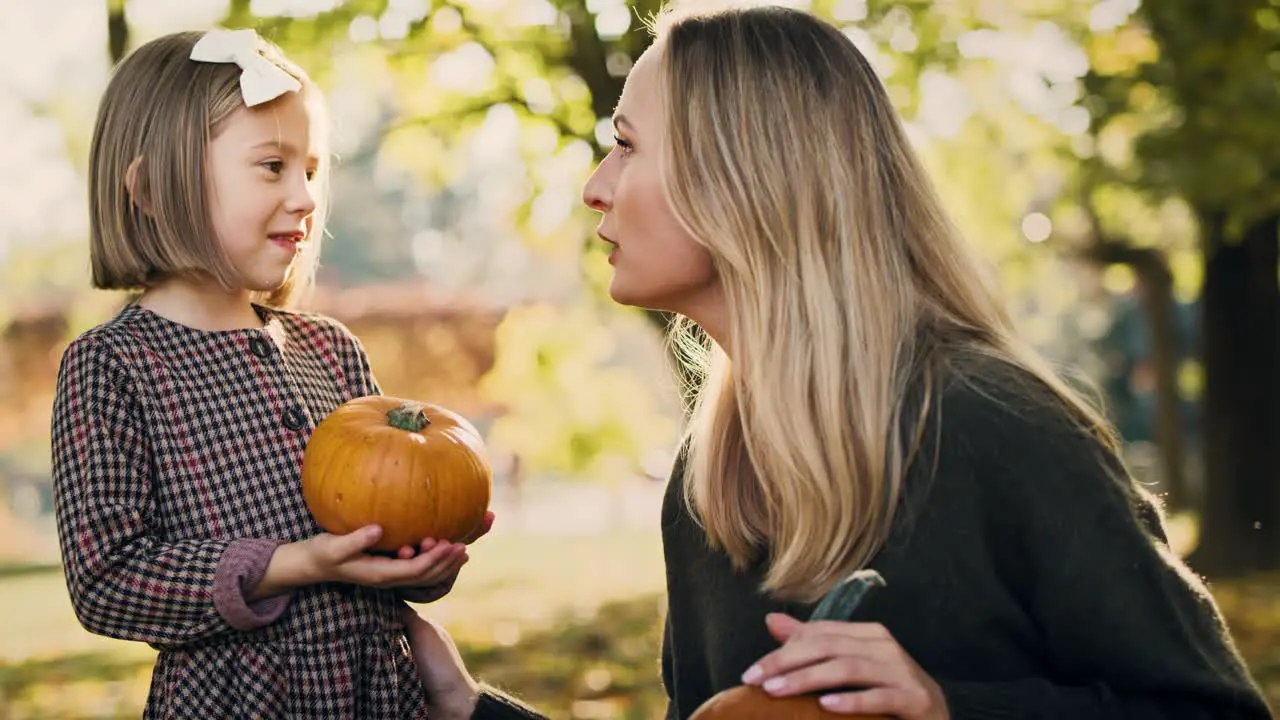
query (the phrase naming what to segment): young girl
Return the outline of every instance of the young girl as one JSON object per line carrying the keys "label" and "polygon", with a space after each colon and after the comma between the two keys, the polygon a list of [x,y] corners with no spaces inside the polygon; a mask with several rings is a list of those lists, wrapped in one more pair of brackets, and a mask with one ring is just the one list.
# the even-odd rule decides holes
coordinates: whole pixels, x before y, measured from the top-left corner
{"label": "young girl", "polygon": [[380,392],[360,343],[336,320],[281,309],[311,282],[322,232],[322,207],[328,172],[322,97],[304,73],[251,31],[171,34],[143,45],[118,67],[102,99],[92,143],[90,168],[91,260],[94,287],[143,291],[113,319],[73,340],[62,359],[53,414],[53,467],[57,520],[68,586],[76,615],[90,632],[150,644],[159,651],[144,717],[371,717],[424,718],[423,695],[398,614],[403,598],[427,601],[446,593],[465,558],[465,545],[427,541],[392,558],[365,554],[380,533],[374,526],[340,537],[322,533],[311,517],[300,492],[300,464],[315,423],[348,399]]}
{"label": "young girl", "polygon": [[[1113,436],[1100,414],[1059,380],[1017,335],[969,249],[952,228],[876,75],[851,41],[836,28],[798,10],[756,8],[665,14],[654,44],[632,69],[615,114],[618,143],[587,184],[583,199],[601,215],[599,234],[611,246],[612,298],[624,304],[674,311],[697,324],[715,341],[684,449],[671,477],[662,523],[669,600],[662,663],[671,719],[686,719],[714,694],[745,682],[780,696],[815,692],[832,712],[877,714],[908,720],[1007,718],[1261,720],[1271,717],[1210,595],[1167,544],[1158,507],[1124,472]],[[438,718],[532,718],[538,714],[477,684],[458,661],[447,634],[410,612],[411,636]],[[877,569],[888,585],[869,595],[848,622],[806,622],[817,598],[852,570]]]}

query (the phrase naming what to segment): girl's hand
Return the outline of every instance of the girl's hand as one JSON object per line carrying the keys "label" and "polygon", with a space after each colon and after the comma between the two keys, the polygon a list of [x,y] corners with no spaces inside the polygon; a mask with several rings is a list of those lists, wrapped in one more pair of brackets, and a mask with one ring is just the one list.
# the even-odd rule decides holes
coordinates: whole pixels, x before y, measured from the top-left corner
{"label": "girl's hand", "polygon": [[743,683],[758,686],[772,695],[783,696],[854,686],[865,689],[828,693],[820,696],[820,702],[827,710],[841,714],[861,713],[890,715],[903,720],[951,720],[942,690],[932,678],[920,668],[882,625],[829,621],[805,623],[787,615],[774,613],[765,617],[770,633],[784,645],[764,656],[743,675]]}
{"label": "girl's hand", "polygon": [[[378,588],[417,587],[433,586],[452,581],[468,558],[465,544],[431,540],[424,541],[418,554],[406,558],[399,554],[395,557],[372,555],[367,552],[381,535],[381,529],[374,524],[341,536],[324,533],[302,542],[301,548],[317,582],[343,582]],[[400,553],[405,553],[407,548],[401,548]]]}
{"label": "girl's hand", "polygon": [[467,670],[455,645],[448,633],[433,622],[422,617],[411,607],[403,605],[401,612],[419,676],[423,683],[428,705],[428,716],[434,719],[449,720],[465,720],[472,717],[480,694],[480,686]]}
{"label": "girl's hand", "polygon": [[[442,598],[451,591],[458,576],[461,566],[459,564],[450,575],[433,584],[420,586],[402,586],[397,589],[397,595],[403,600],[415,603],[431,603]],[[436,543],[434,539],[425,539],[418,549],[408,546],[402,546],[397,554],[397,559],[406,560],[416,557],[419,553],[426,554]],[[463,563],[467,562],[464,557]]]}
{"label": "girl's hand", "polygon": [[[455,570],[453,575],[434,585],[405,588],[398,592],[401,599],[415,603],[429,603],[441,599],[452,590],[458,574]],[[495,515],[492,511],[487,511],[480,525],[473,534],[463,540],[463,544],[471,544],[489,532],[492,527]],[[421,547],[417,549],[409,546],[402,546],[396,556],[402,559],[408,559],[413,557],[419,552],[427,552],[435,540],[424,540]]]}

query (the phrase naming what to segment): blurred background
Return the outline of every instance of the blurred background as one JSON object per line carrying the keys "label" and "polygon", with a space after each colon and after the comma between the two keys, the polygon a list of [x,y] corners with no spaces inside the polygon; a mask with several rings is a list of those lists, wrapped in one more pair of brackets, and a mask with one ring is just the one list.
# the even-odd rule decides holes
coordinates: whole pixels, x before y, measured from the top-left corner
{"label": "blurred background", "polygon": [[[658,10],[655,0],[10,0],[0,10],[0,718],[137,717],[145,698],[153,650],[86,634],[72,615],[58,560],[49,477],[49,412],[59,357],[71,337],[116,313],[126,297],[88,289],[85,169],[95,105],[115,62],[139,43],[172,30],[251,26],[283,46],[326,90],[334,119],[334,199],[319,288],[308,305],[341,319],[364,340],[386,392],[445,404],[471,417],[487,436],[497,467],[494,532],[478,544],[454,593],[428,610],[454,630],[476,674],[538,702],[556,718],[658,718],[663,707],[657,653],[663,609],[658,507],[681,421],[680,395],[662,338],[664,318],[614,306],[605,292],[610,271],[579,188],[612,142],[608,121],[626,73],[649,39],[640,20]],[[1102,392],[1136,476],[1166,497],[1174,546],[1209,580],[1256,677],[1280,708],[1280,171],[1280,0],[795,0],[843,27],[879,70],[961,228],[994,266],[1023,330],[1052,360],[1083,372]]]}

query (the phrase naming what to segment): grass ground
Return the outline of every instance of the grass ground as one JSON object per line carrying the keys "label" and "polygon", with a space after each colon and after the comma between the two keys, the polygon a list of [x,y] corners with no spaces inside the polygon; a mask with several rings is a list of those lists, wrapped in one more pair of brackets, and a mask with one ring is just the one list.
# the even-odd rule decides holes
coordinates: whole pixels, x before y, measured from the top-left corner
{"label": "grass ground", "polygon": [[[637,532],[585,537],[495,535],[474,546],[473,557],[452,595],[431,607],[432,614],[450,626],[475,673],[536,703],[553,717],[580,720],[650,720],[660,716],[664,701],[659,681],[658,646],[660,640],[662,569],[658,536]],[[93,636],[82,630],[73,616],[59,570],[28,567],[0,573],[0,719],[136,718],[145,697],[154,653],[147,647]],[[1215,586],[1215,593],[1229,618],[1239,646],[1276,707],[1280,709],[1280,576]]]}
{"label": "grass ground", "polygon": [[[639,532],[588,536],[506,535],[496,532],[472,548],[472,558],[451,595],[430,607],[433,616],[448,624],[478,674],[544,703],[560,717],[651,718],[660,711],[657,654],[661,615],[662,561],[658,535]],[[71,609],[60,568],[22,567],[0,571],[0,719],[137,717],[146,694],[154,652],[146,646],[91,635],[80,627]],[[652,710],[622,709],[624,704],[643,704]],[[620,691],[627,702],[612,697]]]}

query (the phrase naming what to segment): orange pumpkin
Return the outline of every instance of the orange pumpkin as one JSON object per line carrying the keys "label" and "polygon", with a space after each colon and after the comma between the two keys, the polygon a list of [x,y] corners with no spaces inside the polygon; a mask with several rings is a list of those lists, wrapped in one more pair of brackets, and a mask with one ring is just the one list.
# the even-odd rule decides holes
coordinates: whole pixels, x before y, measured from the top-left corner
{"label": "orange pumpkin", "polygon": [[[774,697],[755,686],[739,685],[720,692],[706,701],[695,711],[689,720],[827,720],[892,720],[888,717],[880,715],[852,715],[832,713],[821,706],[815,694],[781,697]],[[824,596],[810,617],[810,621],[827,620],[846,620],[866,593],[874,587],[882,586],[886,583],[877,571],[868,569],[855,572],[838,584]]]}
{"label": "orange pumpkin", "polygon": [[832,713],[821,706],[816,695],[802,695],[786,697],[772,697],[756,686],[740,685],[721,692],[709,699],[695,711],[689,720],[893,720],[886,715],[852,715]]}
{"label": "orange pumpkin", "polygon": [[306,504],[319,525],[333,534],[345,534],[370,524],[378,524],[384,532],[374,549],[392,552],[405,545],[417,546],[425,537],[460,542],[476,534],[490,503],[492,487],[492,472],[481,435],[465,418],[443,407],[386,396],[365,396],[343,403],[318,424],[307,445],[302,463],[302,490]]}

